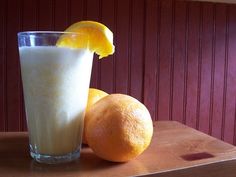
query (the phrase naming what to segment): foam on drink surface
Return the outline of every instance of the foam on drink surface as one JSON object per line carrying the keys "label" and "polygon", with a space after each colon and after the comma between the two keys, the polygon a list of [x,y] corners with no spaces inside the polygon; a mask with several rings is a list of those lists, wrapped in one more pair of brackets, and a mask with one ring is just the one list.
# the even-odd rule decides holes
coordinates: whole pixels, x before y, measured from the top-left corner
{"label": "foam on drink surface", "polygon": [[35,152],[42,154],[53,155],[63,155],[75,151],[81,142],[82,134],[84,112],[86,107],[92,64],[93,53],[82,49],[73,49],[47,46],[45,47],[20,47],[21,70],[23,83],[24,95],[29,132],[30,134],[30,143]]}

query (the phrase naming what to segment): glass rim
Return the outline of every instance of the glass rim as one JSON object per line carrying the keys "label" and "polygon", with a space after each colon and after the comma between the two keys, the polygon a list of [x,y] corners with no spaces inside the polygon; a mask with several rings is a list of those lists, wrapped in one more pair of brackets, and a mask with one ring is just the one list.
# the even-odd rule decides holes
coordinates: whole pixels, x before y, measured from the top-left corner
{"label": "glass rim", "polygon": [[23,32],[18,32],[17,35],[20,36],[37,35],[35,34],[61,34],[59,35],[65,34],[80,35],[86,35],[85,33],[77,32],[73,32],[59,31],[21,31]]}

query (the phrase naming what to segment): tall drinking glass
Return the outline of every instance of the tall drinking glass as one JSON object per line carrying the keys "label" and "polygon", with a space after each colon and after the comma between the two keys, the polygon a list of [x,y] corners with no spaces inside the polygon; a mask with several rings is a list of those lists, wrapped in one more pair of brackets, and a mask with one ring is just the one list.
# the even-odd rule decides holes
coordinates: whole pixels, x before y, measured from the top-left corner
{"label": "tall drinking glass", "polygon": [[93,56],[93,53],[86,48],[74,48],[69,45],[63,45],[65,47],[57,46],[58,41],[63,37],[66,44],[73,44],[82,40],[83,46],[85,46],[86,39],[85,34],[58,32],[20,32],[18,35],[18,41],[24,97],[30,143],[30,154],[36,161],[44,163],[57,163],[68,162],[77,159],[80,155],[80,151],[82,139],[84,112],[86,107],[90,80]]}

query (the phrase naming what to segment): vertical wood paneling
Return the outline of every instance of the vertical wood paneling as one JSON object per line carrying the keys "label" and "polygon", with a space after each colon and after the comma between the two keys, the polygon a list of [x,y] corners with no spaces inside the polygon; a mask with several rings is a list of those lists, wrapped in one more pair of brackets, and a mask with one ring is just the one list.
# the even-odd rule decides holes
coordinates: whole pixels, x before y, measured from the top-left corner
{"label": "vertical wood paneling", "polygon": [[199,44],[198,53],[199,51],[198,60],[198,71],[197,88],[197,100],[196,117],[196,127],[194,128],[199,129],[200,121],[199,122],[200,108],[201,92],[201,85],[202,79],[201,75],[202,67],[202,44],[203,38],[202,40],[203,33],[202,35],[203,31],[203,7],[201,3],[200,2],[199,17]]}
{"label": "vertical wood paneling", "polygon": [[67,4],[69,1],[70,8],[68,5],[68,14],[69,12],[68,16],[70,16],[69,20],[67,25],[69,25],[73,23],[77,22],[83,19],[84,18],[85,18],[87,10],[86,8],[86,4],[85,0],[67,0]]}
{"label": "vertical wood paneling", "polygon": [[227,65],[228,69],[227,72],[226,93],[226,97],[225,118],[224,139],[224,140],[230,143],[232,143],[236,144],[236,117],[235,106],[236,106],[235,102],[236,96],[235,97],[236,89],[236,62],[235,58],[236,54],[236,26],[236,21],[235,23],[236,15],[236,6],[234,5],[229,7],[229,16],[228,45],[228,61]]}
{"label": "vertical wood paneling", "polygon": [[[84,19],[99,21],[101,21],[101,0],[93,1],[95,0],[88,0],[85,2],[84,0],[84,4],[86,4],[86,11],[85,9],[86,15],[84,13]],[[91,77],[91,87],[100,88],[100,75],[101,77],[100,70],[100,64],[97,55],[94,55],[93,65]]]}
{"label": "vertical wood paneling", "polygon": [[6,28],[7,28],[6,38],[7,42],[6,49],[7,54],[6,55],[6,66],[7,76],[6,85],[7,93],[6,91],[7,101],[7,116],[6,114],[7,120],[7,130],[10,131],[19,131],[20,129],[21,121],[20,123],[21,109],[21,98],[22,94],[19,92],[21,91],[20,86],[20,72],[18,54],[18,49],[16,41],[17,41],[17,35],[16,37],[17,32],[21,30],[20,17],[21,19],[21,12],[22,4],[21,6],[22,1],[7,1],[7,24]]}
{"label": "vertical wood paneling", "polygon": [[170,107],[171,85],[171,73],[172,51],[172,31],[173,27],[172,22],[173,22],[172,17],[172,3],[174,3],[170,0],[162,0],[160,6],[161,4],[160,25],[160,44],[159,48],[160,52],[160,63],[159,72],[159,94],[158,114],[158,118],[159,120],[163,120],[170,119]]}
{"label": "vertical wood paneling", "polygon": [[7,23],[6,17],[7,19],[6,12],[7,8],[6,7],[6,1],[4,0],[2,1],[0,1],[0,22],[1,26],[0,27],[0,131],[6,131],[6,129],[5,122],[7,121],[6,104],[6,67],[5,69],[6,63],[6,21]]}
{"label": "vertical wood paneling", "polygon": [[144,4],[144,0],[133,0],[132,3],[132,12],[131,16],[132,20],[132,23],[130,23],[131,27],[131,43],[129,49],[130,47],[130,60],[131,58],[130,65],[130,95],[131,95],[141,101],[143,101],[142,90],[143,92],[143,87],[144,61],[143,57],[144,55],[143,51],[144,47],[144,35],[143,37],[145,25],[144,19],[145,17]]}
{"label": "vertical wood paneling", "polygon": [[16,32],[23,30],[64,30],[68,25],[81,20],[93,20],[102,22],[113,31],[116,50],[114,55],[102,60],[95,55],[94,59],[91,82],[91,87],[99,88],[110,93],[126,93],[142,101],[148,108],[154,120],[176,120],[231,143],[236,144],[235,112],[236,104],[235,56],[236,42],[236,5],[196,2],[189,2],[170,0],[57,0],[14,0],[10,1],[2,0],[0,4],[0,57],[0,131],[13,131],[26,130],[26,123],[23,102],[17,45]]}
{"label": "vertical wood paneling", "polygon": [[198,91],[198,81],[199,53],[199,38],[200,12],[200,5],[201,4],[193,2],[195,3],[189,3],[189,25],[188,29],[189,29],[188,37],[187,58],[187,83],[186,114],[186,124],[192,127],[196,128],[197,103]]}
{"label": "vertical wood paneling", "polygon": [[212,55],[212,49],[213,37],[212,39],[213,33],[213,4],[211,3],[205,3],[207,4],[202,4],[202,21],[201,48],[201,62],[202,60],[201,67],[201,86],[200,90],[201,90],[200,94],[200,98],[199,119],[199,130],[200,130],[206,133],[209,133],[210,119],[210,103],[211,83],[211,75]]}
{"label": "vertical wood paneling", "polygon": [[226,8],[226,25],[225,42],[225,55],[224,72],[224,80],[223,95],[222,118],[221,135],[221,139],[224,140],[225,136],[224,137],[225,127],[225,123],[226,107],[226,101],[227,87],[228,65],[228,56],[229,40],[229,9],[227,5]]}
{"label": "vertical wood paneling", "polygon": [[188,46],[189,40],[188,42],[189,32],[190,32],[189,29],[189,3],[187,3],[186,8],[186,16],[185,33],[186,33],[185,38],[185,50],[184,67],[184,82],[183,99],[183,123],[186,124],[186,115],[187,99],[187,84],[188,72],[187,74],[188,68]]}
{"label": "vertical wood paneling", "polygon": [[[128,91],[128,84],[129,54],[129,22],[129,12],[131,3],[131,0],[126,0],[128,1],[116,1],[119,3],[117,3],[116,30],[117,35],[116,38],[116,74],[115,72],[116,80],[116,92],[121,93],[127,93]],[[122,34],[123,35],[118,35],[118,34]]]}
{"label": "vertical wood paneling", "polygon": [[49,1],[43,0],[37,0],[37,10],[36,8],[37,16],[37,22],[38,30],[41,31],[48,31],[53,30],[54,26],[54,21],[53,17],[54,13],[53,4],[54,0],[47,0]]}
{"label": "vertical wood paneling", "polygon": [[144,60],[145,58],[144,67],[144,103],[148,108],[151,115],[154,120],[158,120],[156,108],[158,105],[158,92],[157,87],[159,77],[158,77],[157,73],[159,69],[159,63],[158,59],[159,55],[159,48],[158,50],[159,42],[159,38],[160,34],[159,30],[160,22],[160,2],[158,1],[146,0],[146,6],[145,4],[146,9],[145,28],[145,39]]}
{"label": "vertical wood paneling", "polygon": [[175,23],[174,32],[175,39],[174,42],[174,64],[173,91],[173,102],[172,119],[180,122],[184,122],[183,119],[184,101],[183,103],[184,95],[184,82],[185,56],[185,51],[186,45],[185,47],[186,25],[186,2],[181,1],[177,1],[175,7],[175,20],[174,25]]}
{"label": "vertical wood paneling", "polygon": [[212,125],[212,135],[218,138],[221,138],[221,130],[222,124],[223,118],[222,120],[223,98],[224,78],[225,57],[225,46],[226,26],[226,6],[221,4],[219,4],[215,6],[215,13],[216,11],[215,18],[215,45],[214,43],[215,50],[215,54],[214,61],[215,59],[214,70],[214,87],[213,94]]}
{"label": "vertical wood paneling", "polygon": [[36,11],[37,5],[36,1],[28,0],[24,0],[22,6],[23,10],[22,8],[22,30],[24,31],[28,31],[35,30],[37,27],[36,20],[37,22],[36,17],[37,19],[36,15],[37,9]]}
{"label": "vertical wood paneling", "polygon": [[[114,79],[113,73],[114,75],[113,68],[114,56],[111,56],[99,61],[101,64],[101,69],[100,87],[104,90],[109,93],[112,93],[114,88],[113,87],[113,77]],[[114,0],[103,0],[101,6],[102,11],[101,14],[102,23],[106,24],[113,32],[114,30],[115,7],[114,9],[115,4]],[[107,74],[108,73],[110,74]]]}
{"label": "vertical wood paneling", "polygon": [[[52,10],[53,26],[53,30],[58,31],[64,31],[66,29],[70,22],[70,11],[69,13],[70,7],[69,9],[70,4],[70,0],[64,1],[66,0],[52,0]],[[62,8],[63,6],[63,10]]]}

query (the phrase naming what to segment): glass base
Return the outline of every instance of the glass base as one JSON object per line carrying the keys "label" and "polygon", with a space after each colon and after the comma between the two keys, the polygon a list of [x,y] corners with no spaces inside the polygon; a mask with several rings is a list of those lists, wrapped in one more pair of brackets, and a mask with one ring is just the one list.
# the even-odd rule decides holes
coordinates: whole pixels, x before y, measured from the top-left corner
{"label": "glass base", "polygon": [[31,151],[30,154],[32,158],[36,160],[36,161],[40,163],[53,164],[65,163],[73,161],[79,158],[80,156],[80,150],[64,155],[57,156],[53,156],[47,155],[35,153]]}

